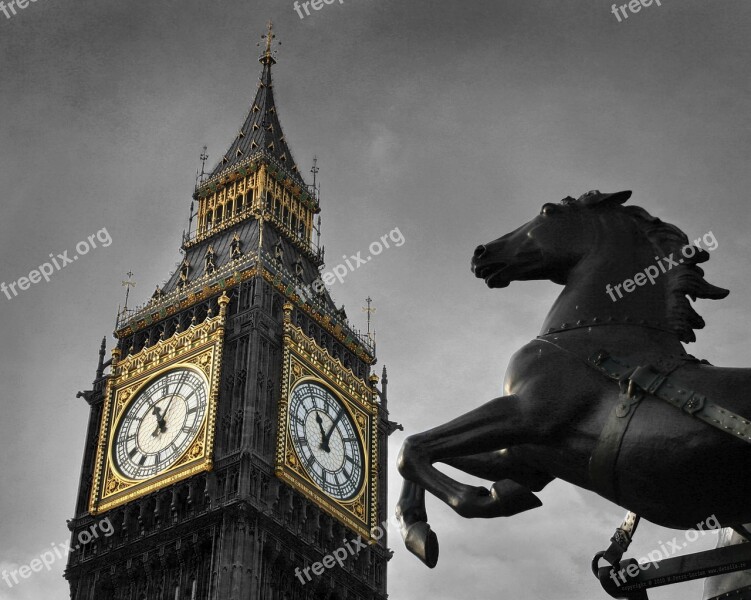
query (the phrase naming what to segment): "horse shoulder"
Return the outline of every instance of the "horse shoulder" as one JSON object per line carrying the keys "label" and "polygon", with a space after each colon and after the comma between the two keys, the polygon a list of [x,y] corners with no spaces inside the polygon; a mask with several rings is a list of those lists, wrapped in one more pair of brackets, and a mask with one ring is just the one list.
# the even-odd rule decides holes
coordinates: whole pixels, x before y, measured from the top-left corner
{"label": "horse shoulder", "polygon": [[521,348],[512,356],[507,369],[504,384],[505,393],[519,396],[523,401],[545,404],[549,412],[580,412],[584,406],[590,406],[593,398],[601,395],[607,383],[604,377],[586,365],[585,361],[572,354],[543,341],[533,340]]}

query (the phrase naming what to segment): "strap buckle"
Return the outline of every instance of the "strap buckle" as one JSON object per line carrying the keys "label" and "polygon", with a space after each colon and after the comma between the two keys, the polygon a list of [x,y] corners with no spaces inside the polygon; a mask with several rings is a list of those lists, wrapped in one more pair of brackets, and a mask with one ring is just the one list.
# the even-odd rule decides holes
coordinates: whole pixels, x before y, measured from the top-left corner
{"label": "strap buckle", "polygon": [[617,566],[630,545],[640,520],[640,516],[630,511],[626,516],[621,526],[617,528],[614,534],[610,539],[611,543],[608,549],[597,553],[593,559],[592,564],[593,573],[598,577],[599,562],[602,558],[613,567]]}
{"label": "strap buckle", "polygon": [[629,377],[631,390],[631,384],[636,386],[648,394],[654,395],[666,380],[666,376],[656,370],[650,365],[638,366]]}

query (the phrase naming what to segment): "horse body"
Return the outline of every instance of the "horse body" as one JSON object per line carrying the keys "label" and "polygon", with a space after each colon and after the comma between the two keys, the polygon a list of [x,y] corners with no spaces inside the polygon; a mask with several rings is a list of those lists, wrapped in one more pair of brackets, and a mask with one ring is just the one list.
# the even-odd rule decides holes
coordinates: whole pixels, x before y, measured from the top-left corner
{"label": "horse body", "polygon": [[[698,263],[708,260],[708,253],[694,247],[691,256],[672,256],[690,243],[682,231],[653,217],[639,207],[621,207],[631,192],[604,196],[597,192],[557,205],[545,204],[539,216],[520,228],[474,251],[473,272],[491,288],[504,288],[515,280],[548,279],[565,287],[544,322],[540,336],[517,351],[510,361],[504,384],[504,395],[429,431],[407,437],[397,463],[405,480],[397,510],[406,546],[431,568],[438,561],[438,539],[427,523],[424,501],[425,490],[442,500],[462,516],[486,518],[513,515],[542,505],[534,494],[556,477],[593,491],[657,524],[673,528],[690,529],[713,515],[725,526],[751,522],[750,484],[744,475],[751,466],[751,445],[694,418],[654,396],[645,396],[635,409],[622,440],[608,486],[590,474],[590,462],[601,434],[623,392],[617,384],[589,365],[585,359],[602,349],[635,367],[667,359],[676,365],[671,377],[736,414],[751,419],[751,369],[714,368],[687,355],[681,343],[695,340],[693,330],[705,326],[685,296],[720,299],[729,292],[706,283]],[[670,259],[670,267],[650,278],[650,283],[615,298],[610,285],[628,279],[658,261]],[[439,461],[495,483],[489,489],[461,484],[433,467]]]}
{"label": "horse body", "polygon": [[[743,474],[751,471],[751,456],[747,444],[701,422],[656,398],[647,396],[641,402],[624,437],[613,478],[620,493],[614,496],[594,485],[588,473],[590,457],[612,408],[619,400],[618,386],[584,363],[586,356],[598,350],[619,348],[618,336],[605,335],[605,327],[598,334],[590,332],[564,334],[555,340],[556,346],[542,340],[532,341],[511,359],[505,383],[505,393],[518,397],[526,419],[531,423],[540,423],[540,441],[509,450],[516,457],[535,469],[595,492],[653,522],[666,527],[687,529],[695,526],[714,514],[722,524],[739,524],[751,519],[749,497],[751,482]],[[687,387],[705,395],[737,414],[751,414],[748,398],[742,392],[751,386],[751,370],[720,368],[689,362],[673,373]],[[649,356],[642,349],[635,353],[618,355],[633,365],[650,363]],[[593,352],[581,353],[579,348],[589,345]],[[576,353],[566,348],[576,346]]]}

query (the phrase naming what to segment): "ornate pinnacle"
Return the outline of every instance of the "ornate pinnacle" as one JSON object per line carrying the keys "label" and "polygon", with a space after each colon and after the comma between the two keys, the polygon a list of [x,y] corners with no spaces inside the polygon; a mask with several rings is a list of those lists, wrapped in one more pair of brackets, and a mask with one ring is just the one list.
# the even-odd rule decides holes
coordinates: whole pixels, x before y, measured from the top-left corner
{"label": "ornate pinnacle", "polygon": [[267,27],[267,33],[261,36],[262,41],[265,40],[265,50],[260,59],[261,64],[273,64],[276,62],[273,56],[272,47],[272,43],[276,37],[273,31],[273,21],[269,20]]}

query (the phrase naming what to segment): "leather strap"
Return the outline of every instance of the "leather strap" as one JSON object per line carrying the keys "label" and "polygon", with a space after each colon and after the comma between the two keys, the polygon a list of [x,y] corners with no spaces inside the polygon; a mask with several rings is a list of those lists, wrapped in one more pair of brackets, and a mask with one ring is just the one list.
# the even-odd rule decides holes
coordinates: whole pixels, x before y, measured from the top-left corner
{"label": "leather strap", "polygon": [[747,443],[751,443],[751,421],[728,410],[710,401],[706,396],[691,389],[669,374],[661,373],[650,365],[633,368],[626,363],[611,356],[604,351],[600,351],[587,360],[592,366],[610,378],[619,381],[628,380],[629,390],[652,395],[680,409],[690,415]]}
{"label": "leather strap", "polygon": [[628,389],[628,378],[633,370],[627,364],[620,361],[603,353],[598,353],[587,362],[618,382],[621,390],[618,402],[611,411],[590,457],[589,468],[590,479],[598,492],[618,503],[619,495],[616,480],[616,467],[623,440],[631,420],[643,397],[642,392],[634,393],[634,389]]}

